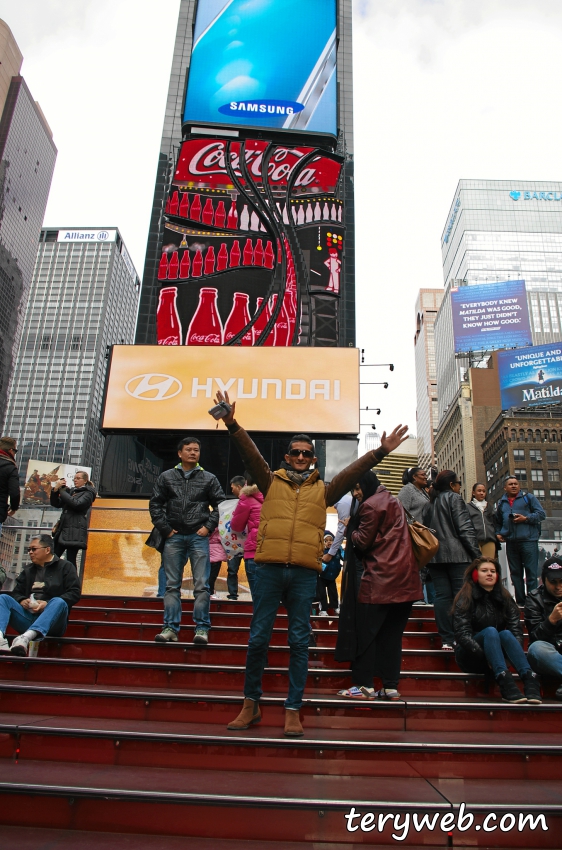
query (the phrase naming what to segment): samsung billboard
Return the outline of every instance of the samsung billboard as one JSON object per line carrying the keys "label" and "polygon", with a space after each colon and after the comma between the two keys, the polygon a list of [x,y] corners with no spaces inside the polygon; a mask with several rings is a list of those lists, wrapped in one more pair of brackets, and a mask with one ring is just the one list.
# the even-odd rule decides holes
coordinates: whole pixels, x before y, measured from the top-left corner
{"label": "samsung billboard", "polygon": [[451,299],[455,353],[464,353],[472,351],[490,351],[505,348],[523,347],[532,344],[532,337],[525,284],[524,280],[511,280],[498,283],[463,287],[451,290]]}
{"label": "samsung billboard", "polygon": [[502,409],[540,406],[562,402],[562,341],[544,345],[509,351],[498,352],[498,367]]}
{"label": "samsung billboard", "polygon": [[183,123],[277,129],[337,136],[336,32],[337,0],[246,0],[198,0]]}

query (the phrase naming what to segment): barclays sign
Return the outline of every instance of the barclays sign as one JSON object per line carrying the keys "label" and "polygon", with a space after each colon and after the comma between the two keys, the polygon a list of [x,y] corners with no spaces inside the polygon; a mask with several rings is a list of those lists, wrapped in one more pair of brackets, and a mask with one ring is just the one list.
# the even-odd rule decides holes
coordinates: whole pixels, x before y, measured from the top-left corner
{"label": "barclays sign", "polygon": [[555,192],[551,191],[545,192],[513,190],[509,192],[510,197],[515,201],[522,199],[525,200],[530,200],[532,199],[550,201],[558,201],[562,200],[562,192]]}

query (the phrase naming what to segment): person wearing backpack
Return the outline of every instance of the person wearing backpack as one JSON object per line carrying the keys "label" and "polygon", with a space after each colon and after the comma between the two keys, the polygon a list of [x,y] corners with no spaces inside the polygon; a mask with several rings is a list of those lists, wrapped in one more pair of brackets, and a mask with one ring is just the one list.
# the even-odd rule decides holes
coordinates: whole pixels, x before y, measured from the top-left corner
{"label": "person wearing backpack", "polygon": [[537,498],[532,493],[522,494],[519,480],[513,476],[508,476],[504,483],[505,495],[498,501],[494,522],[498,542],[506,542],[506,551],[511,577],[515,592],[516,602],[522,607],[525,603],[526,595],[538,587],[538,563],[539,557],[538,542],[541,532],[541,522],[546,518],[546,513]]}

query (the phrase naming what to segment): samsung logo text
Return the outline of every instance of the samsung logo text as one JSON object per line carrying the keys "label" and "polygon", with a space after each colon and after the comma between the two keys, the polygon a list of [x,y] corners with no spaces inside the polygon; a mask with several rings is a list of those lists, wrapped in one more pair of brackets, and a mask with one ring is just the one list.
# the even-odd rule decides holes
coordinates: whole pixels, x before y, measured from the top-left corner
{"label": "samsung logo text", "polygon": [[293,101],[264,99],[260,100],[233,101],[218,108],[218,111],[222,114],[231,115],[234,113],[239,114],[239,113],[279,115],[283,116],[292,115],[301,111],[304,109],[304,105]]}

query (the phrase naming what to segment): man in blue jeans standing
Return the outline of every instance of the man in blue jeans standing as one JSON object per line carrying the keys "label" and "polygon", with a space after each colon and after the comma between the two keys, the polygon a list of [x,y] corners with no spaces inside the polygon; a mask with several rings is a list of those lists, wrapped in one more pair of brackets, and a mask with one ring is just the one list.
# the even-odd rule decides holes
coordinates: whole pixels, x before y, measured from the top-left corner
{"label": "man in blue jeans standing", "polygon": [[162,561],[166,576],[166,590],[164,598],[164,623],[162,632],[155,637],[156,642],[177,642],[181,621],[181,586],[185,564],[190,560],[194,587],[194,600],[193,617],[195,625],[194,643],[207,645],[210,626],[210,601],[209,584],[210,566],[208,537],[218,525],[218,504],[224,500],[225,496],[216,477],[202,468],[199,463],[201,445],[198,438],[190,436],[181,439],[177,449],[180,463],[160,475],[155,484],[149,507],[153,523],[165,539]]}
{"label": "man in blue jeans standing", "polygon": [[[495,523],[498,541],[506,543],[506,552],[517,603],[522,607],[525,603],[526,590],[529,593],[538,587],[538,542],[541,531],[541,523],[547,515],[537,498],[531,493],[522,495],[519,480],[513,476],[508,476],[504,483],[504,496],[499,500],[495,517]],[[526,589],[525,588],[524,573],[526,578]]]}
{"label": "man in blue jeans standing", "polygon": [[[0,652],[26,657],[30,641],[40,640],[49,635],[57,637],[64,635],[70,609],[79,599],[81,595],[80,583],[74,564],[60,558],[54,554],[54,541],[50,535],[42,535],[31,540],[28,551],[32,562],[24,566],[17,579],[15,587],[11,595],[3,594],[0,598]],[[14,639],[10,648],[5,633],[8,624],[19,633]]]}
{"label": "man in blue jeans standing", "polygon": [[[369,452],[342,471],[327,485],[319,478],[313,442],[306,434],[298,434],[291,439],[280,469],[272,471],[249,436],[234,419],[235,407],[235,402],[224,421],[248,471],[264,498],[258,531],[255,557],[255,574],[252,593],[254,606],[247,656],[243,706],[239,715],[227,727],[232,730],[242,730],[262,720],[259,703],[262,693],[262,679],[271,635],[280,602],[286,607],[288,618],[288,640],[290,648],[289,675],[289,691],[285,706],[284,736],[301,738],[303,730],[299,715],[308,671],[308,661],[311,605],[316,591],[317,577],[322,571],[326,508],[336,502],[359,481],[363,473],[378,463],[406,438],[407,428],[398,427],[389,437],[383,434],[380,448]],[[229,401],[228,396],[218,392],[216,401]]]}
{"label": "man in blue jeans standing", "polygon": [[[554,555],[545,561],[542,571],[542,584],[535,590],[529,593],[526,600],[524,614],[530,642],[528,653],[528,660],[532,668],[540,675],[562,681],[562,559]],[[556,699],[562,700],[562,683],[556,691]]]}

